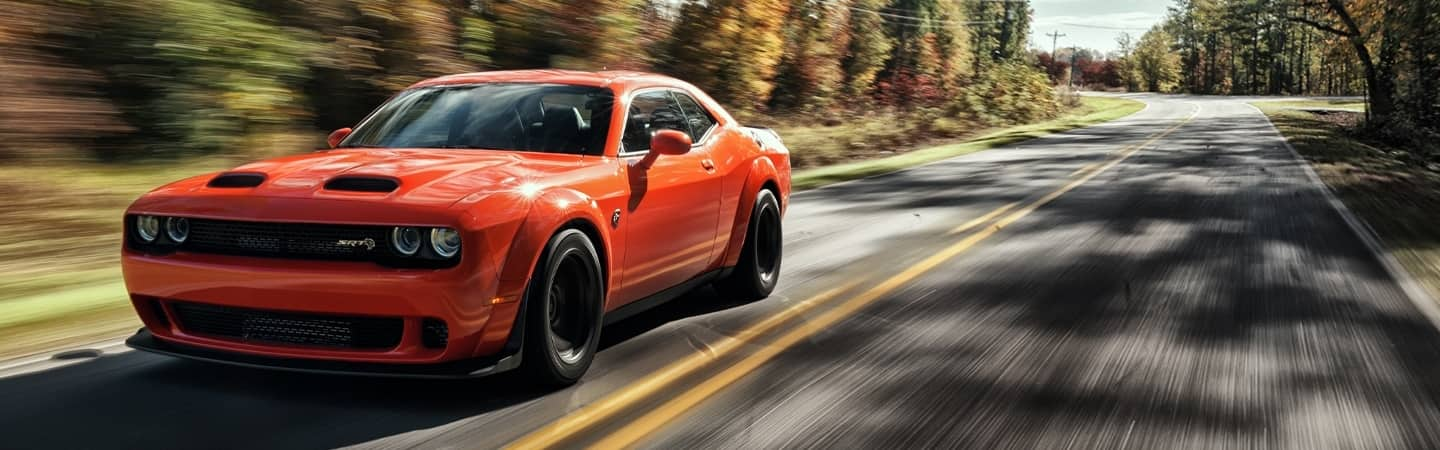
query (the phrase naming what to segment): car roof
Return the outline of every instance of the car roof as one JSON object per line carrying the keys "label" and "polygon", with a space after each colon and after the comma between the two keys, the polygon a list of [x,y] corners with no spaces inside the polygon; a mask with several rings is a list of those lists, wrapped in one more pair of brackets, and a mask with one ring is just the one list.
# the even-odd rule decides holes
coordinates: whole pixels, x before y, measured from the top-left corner
{"label": "car roof", "polygon": [[672,86],[679,87],[687,85],[672,77],[651,73],[635,71],[603,71],[597,72],[550,69],[540,70],[517,70],[480,72],[449,75],[426,80],[413,84],[410,88],[445,85],[488,83],[547,83],[604,87],[613,87],[620,91],[649,86]]}

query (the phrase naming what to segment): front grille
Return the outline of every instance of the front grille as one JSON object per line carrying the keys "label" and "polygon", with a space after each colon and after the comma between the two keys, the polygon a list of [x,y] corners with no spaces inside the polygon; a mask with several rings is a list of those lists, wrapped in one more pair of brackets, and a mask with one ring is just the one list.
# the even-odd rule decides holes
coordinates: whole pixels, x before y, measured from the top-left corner
{"label": "front grille", "polygon": [[181,248],[190,252],[251,256],[335,260],[357,260],[378,261],[389,257],[388,227],[353,225],[248,222],[204,219],[190,219],[191,234]]}
{"label": "front grille", "polygon": [[289,344],[294,345],[373,350],[394,348],[400,343],[404,326],[403,318],[344,316],[272,311],[180,302],[171,303],[179,328],[188,333],[244,342]]}

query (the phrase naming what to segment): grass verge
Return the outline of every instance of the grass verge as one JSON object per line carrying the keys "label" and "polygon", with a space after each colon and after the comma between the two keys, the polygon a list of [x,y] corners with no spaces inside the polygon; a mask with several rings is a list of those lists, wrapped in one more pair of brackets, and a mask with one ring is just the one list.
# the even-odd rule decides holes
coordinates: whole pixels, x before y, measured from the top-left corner
{"label": "grass verge", "polygon": [[36,163],[12,162],[0,167],[0,194],[7,198],[0,208],[0,234],[10,238],[0,243],[0,335],[6,336],[0,348],[0,360],[64,346],[80,344],[117,336],[140,326],[129,307],[117,263],[121,237],[120,215],[132,200],[151,188],[188,176],[232,165],[236,161],[212,158],[198,163],[154,165],[108,165],[73,161]]}
{"label": "grass verge", "polygon": [[1337,195],[1343,203],[1374,229],[1387,250],[1394,255],[1404,268],[1431,292],[1432,296],[1440,297],[1440,226],[1440,167],[1413,162],[1403,150],[1386,147],[1358,136],[1353,132],[1364,111],[1313,113],[1302,109],[1334,107],[1324,102],[1255,102],[1299,153],[1308,160],[1319,176]]}
{"label": "grass verge", "polygon": [[[0,206],[0,234],[14,238],[0,245],[0,330],[7,338],[0,350],[0,360],[122,335],[140,326],[128,304],[118,268],[121,212],[132,200],[152,188],[187,176],[234,166],[237,160],[208,159],[186,164],[130,166],[110,166],[78,162],[0,166],[0,194],[16,200]],[[794,179],[796,189],[805,189],[840,181],[870,176],[1119,118],[1143,109],[1143,103],[1125,99],[1084,97],[1081,105],[1057,118],[1038,123],[989,131],[968,140],[884,157],[796,172]],[[832,145],[848,137],[880,136],[891,130],[884,120],[873,120],[851,129],[844,127],[799,127],[779,130],[793,147],[803,153],[807,141]],[[816,149],[840,158],[868,157],[863,153],[844,153],[844,148]]]}
{"label": "grass verge", "polygon": [[[1050,134],[1097,124],[1129,115],[1143,109],[1144,103],[1121,98],[1103,97],[1081,97],[1082,105],[1065,113],[1059,117],[1041,122],[989,131],[962,142],[926,148],[879,159],[866,160],[798,171],[791,178],[796,190],[809,189],[833,183],[883,174],[913,166],[1019,142]],[[791,146],[793,151],[805,151],[787,138],[787,145]]]}

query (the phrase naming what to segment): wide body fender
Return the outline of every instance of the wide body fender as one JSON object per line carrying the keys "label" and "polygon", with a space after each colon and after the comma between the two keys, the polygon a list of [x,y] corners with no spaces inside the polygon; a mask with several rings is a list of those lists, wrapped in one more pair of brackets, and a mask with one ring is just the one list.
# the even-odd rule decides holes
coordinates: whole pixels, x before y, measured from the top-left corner
{"label": "wide body fender", "polygon": [[[521,198],[514,199],[511,204],[527,211],[515,228],[510,244],[503,258],[499,261],[497,286],[490,323],[486,326],[485,335],[475,353],[481,355],[518,352],[523,334],[524,293],[547,242],[556,232],[568,223],[583,220],[593,225],[586,233],[591,235],[605,269],[606,289],[613,284],[614,275],[611,236],[608,219],[602,216],[597,202],[586,194],[572,189],[553,189],[528,200]],[[472,209],[472,214],[485,214],[487,209],[493,212],[496,203],[483,202]]]}
{"label": "wide body fender", "polygon": [[784,187],[780,183],[779,172],[769,157],[761,156],[754,159],[750,164],[743,188],[740,192],[740,197],[729,232],[729,237],[722,262],[721,267],[731,267],[737,264],[748,230],[748,226],[758,193],[767,182],[775,185],[781,191],[775,193],[783,214],[785,206]]}
{"label": "wide body fender", "polygon": [[518,301],[534,271],[545,245],[554,234],[567,224],[576,221],[583,221],[591,225],[591,229],[585,231],[594,239],[599,238],[594,244],[600,255],[605,272],[606,291],[612,285],[615,274],[611,238],[610,219],[602,213],[597,201],[584,193],[571,189],[555,189],[542,194],[533,201],[528,212],[518,228],[500,271],[500,295],[508,301]]}

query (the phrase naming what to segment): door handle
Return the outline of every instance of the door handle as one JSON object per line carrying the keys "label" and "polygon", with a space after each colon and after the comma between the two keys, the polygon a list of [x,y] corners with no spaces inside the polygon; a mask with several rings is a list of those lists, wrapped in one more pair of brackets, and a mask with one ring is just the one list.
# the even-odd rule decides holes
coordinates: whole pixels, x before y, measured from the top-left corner
{"label": "door handle", "polygon": [[705,170],[709,171],[713,171],[715,168],[713,161],[709,159],[705,159],[701,161],[701,165]]}

